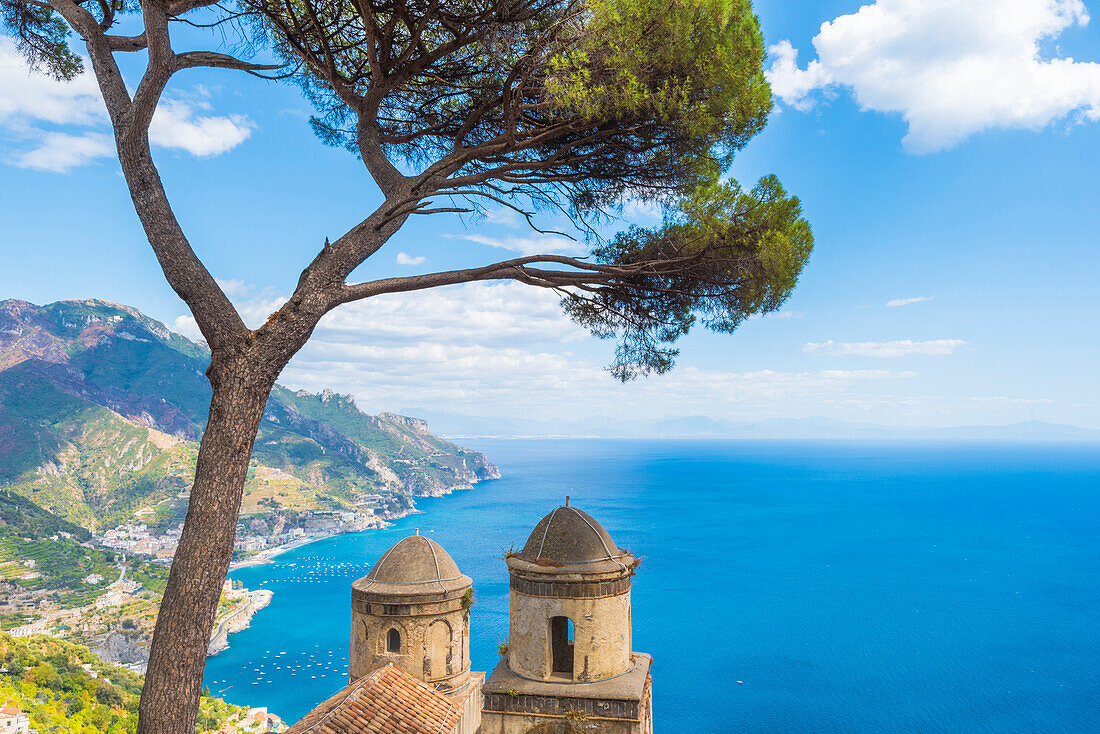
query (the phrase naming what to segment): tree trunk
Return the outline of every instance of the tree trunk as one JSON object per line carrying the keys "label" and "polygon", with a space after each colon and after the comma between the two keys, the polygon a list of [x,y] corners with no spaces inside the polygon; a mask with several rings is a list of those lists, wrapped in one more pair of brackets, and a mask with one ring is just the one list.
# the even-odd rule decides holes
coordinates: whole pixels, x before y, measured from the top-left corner
{"label": "tree trunk", "polygon": [[146,679],[139,707],[138,734],[194,734],[209,639],[234,546],[236,526],[245,481],[259,424],[275,379],[268,363],[242,358],[221,366],[216,356],[209,371],[213,392],[208,421],[200,446],[187,515],[155,627]]}

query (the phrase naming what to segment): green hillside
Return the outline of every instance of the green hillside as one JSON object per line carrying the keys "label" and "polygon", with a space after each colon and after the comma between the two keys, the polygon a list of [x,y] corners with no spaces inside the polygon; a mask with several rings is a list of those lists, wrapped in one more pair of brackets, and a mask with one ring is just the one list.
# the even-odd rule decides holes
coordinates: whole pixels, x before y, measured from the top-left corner
{"label": "green hillside", "polygon": [[[129,307],[93,300],[59,302],[42,307],[11,300],[0,302],[0,485],[80,527],[101,531],[133,520],[137,512],[146,524],[164,526],[182,521],[211,391],[204,374],[210,357],[206,349]],[[349,509],[366,504],[366,498],[380,495],[395,506],[408,506],[411,497],[433,494],[498,475],[484,456],[432,436],[422,422],[390,414],[371,416],[360,412],[351,398],[326,391],[319,395],[276,387],[269,401],[257,440],[243,504],[243,513],[314,509]]]}
{"label": "green hillside", "polygon": [[87,540],[91,535],[88,530],[62,519],[43,509],[26,498],[10,490],[0,490],[0,534],[7,532],[21,536],[41,538],[67,533],[79,540]]}
{"label": "green hillside", "polygon": [[93,530],[124,523],[142,504],[168,499],[188,489],[196,449],[176,440],[176,447],[163,448],[152,442],[150,429],[138,426],[109,409],[66,394],[38,371],[38,365],[26,362],[0,372],[0,429],[11,438],[0,443],[0,478],[8,480],[11,488],[72,522]]}
{"label": "green hillside", "polygon": [[[0,632],[0,706],[14,706],[29,715],[31,729],[41,732],[66,732],[70,734],[127,734],[136,730],[138,699],[142,685],[142,677],[121,667],[103,663],[85,647],[43,636],[20,639]],[[214,731],[240,718],[247,708],[227,704],[219,699],[202,697],[197,732]]]}

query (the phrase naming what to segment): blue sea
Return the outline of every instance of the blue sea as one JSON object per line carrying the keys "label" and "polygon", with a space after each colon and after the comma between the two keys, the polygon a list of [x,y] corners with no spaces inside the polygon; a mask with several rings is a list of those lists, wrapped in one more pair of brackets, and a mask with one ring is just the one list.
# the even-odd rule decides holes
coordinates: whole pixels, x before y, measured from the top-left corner
{"label": "blue sea", "polygon": [[704,441],[547,440],[481,440],[463,442],[486,453],[500,467],[504,477],[444,498],[417,501],[423,513],[400,520],[390,529],[335,537],[288,552],[269,564],[233,572],[247,587],[272,589],[275,599],[207,665],[206,684],[235,704],[265,705],[291,723],[346,684],[351,585],[389,545],[418,528],[445,547],[475,583],[471,652],[475,669],[490,671],[497,662],[496,644],[507,637],[508,584],[503,555],[524,542],[535,522],[570,495],[573,503],[603,522],[619,545],[644,558],[633,591],[634,648],[652,654],[657,732],[1100,732],[1100,447],[1067,445]]}

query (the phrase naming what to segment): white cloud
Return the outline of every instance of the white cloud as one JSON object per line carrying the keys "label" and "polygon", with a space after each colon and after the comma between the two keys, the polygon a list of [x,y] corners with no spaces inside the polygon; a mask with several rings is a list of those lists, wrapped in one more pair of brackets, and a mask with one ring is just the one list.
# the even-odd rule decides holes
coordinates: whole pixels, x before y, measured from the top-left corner
{"label": "white cloud", "polygon": [[[60,82],[46,75],[30,71],[10,38],[0,36],[0,135],[7,162],[20,167],[62,172],[97,159],[114,156],[114,144],[110,141],[107,115],[95,79],[87,72],[68,82]],[[150,140],[155,146],[182,150],[200,157],[221,154],[235,147],[248,138],[255,126],[246,116],[200,114],[211,106],[205,90],[199,88],[192,93],[162,100],[155,113],[150,129]],[[77,132],[56,127],[79,128]]]}
{"label": "white cloud", "polygon": [[525,237],[514,236],[496,237],[479,234],[445,234],[444,238],[464,240],[479,244],[512,251],[522,255],[563,253],[568,254],[578,254],[584,251],[583,244],[558,235],[537,233],[531,236]]}
{"label": "white cloud", "polygon": [[951,147],[977,132],[994,128],[1039,130],[1057,121],[1100,120],[1100,64],[1044,55],[1041,46],[1058,38],[1068,27],[1087,25],[1089,16],[1082,0],[879,0],[824,24],[812,41],[818,56],[803,68],[797,65],[797,52],[787,40],[770,47],[773,61],[767,75],[775,94],[792,107],[805,110],[815,103],[814,91],[848,87],[863,110],[900,113],[910,126],[902,142],[909,152],[924,153]]}
{"label": "white cloud", "polygon": [[836,342],[832,340],[819,343],[810,342],[803,345],[802,351],[813,354],[822,354],[834,356],[899,357],[899,356],[920,355],[940,356],[953,354],[957,349],[966,344],[965,340],[955,339],[940,339],[927,341],[899,340],[883,342]]}
{"label": "white cloud", "polygon": [[[784,371],[767,369],[737,372],[687,366],[666,375],[623,385],[608,376],[603,361],[611,356],[608,348],[597,349],[595,360],[581,352],[594,343],[585,331],[565,317],[554,293],[510,282],[471,284],[375,298],[346,305],[323,318],[310,341],[280,377],[284,384],[316,391],[328,388],[355,395],[365,410],[400,409],[414,404],[442,406],[441,410],[485,414],[535,414],[548,418],[598,414],[641,415],[670,410],[685,414],[773,407],[778,405],[833,404],[855,399],[852,390],[860,386],[914,378],[913,371],[867,370]],[[240,303],[242,316],[252,327],[260,324],[286,299],[266,297]],[[202,339],[191,315],[176,318],[173,330],[195,339]]]}
{"label": "white cloud", "polygon": [[230,297],[248,295],[252,290],[252,286],[241,279],[231,279],[215,278],[216,282],[226,295]]}
{"label": "white cloud", "polygon": [[186,314],[177,317],[173,322],[172,327],[172,331],[187,337],[195,341],[203,341],[203,336],[197,325],[195,318],[191,314]]}
{"label": "white cloud", "polygon": [[768,48],[772,59],[772,63],[766,75],[775,95],[797,109],[805,111],[813,107],[814,101],[810,93],[825,86],[831,81],[820,61],[811,61],[804,70],[798,66],[797,59],[798,52],[787,39]]}
{"label": "white cloud", "polygon": [[910,371],[862,370],[781,371],[768,369],[745,372],[734,372],[688,368],[653,382],[662,390],[671,390],[682,400],[687,400],[699,410],[707,411],[707,389],[714,389],[709,398],[718,402],[759,404],[804,399],[813,400],[827,395],[836,397],[859,383],[914,378],[917,374]]}
{"label": "white cloud", "polygon": [[512,282],[473,283],[456,286],[380,296],[348,304],[327,315],[318,326],[318,331],[333,350],[340,343],[353,352],[363,345],[392,344],[452,344],[494,346],[522,346],[538,342],[567,343],[585,339],[587,332],[563,315],[556,293]]}
{"label": "white cloud", "polygon": [[56,172],[65,172],[74,167],[86,164],[92,160],[112,155],[115,150],[113,138],[108,135],[94,132],[76,135],[54,132],[44,134],[37,147],[14,156],[12,163],[17,167]]}
{"label": "white cloud", "polygon": [[518,212],[513,209],[506,207],[498,207],[500,208],[486,210],[483,214],[486,221],[490,223],[508,227],[516,228],[521,226],[523,222]]}
{"label": "white cloud", "polygon": [[915,372],[882,370],[831,370],[809,371],[758,370],[738,372],[685,366],[666,375],[622,385],[611,379],[604,367],[612,352],[608,343],[596,342],[563,314],[555,294],[515,283],[474,283],[461,286],[379,297],[341,307],[323,319],[310,342],[289,365],[282,378],[286,384],[317,391],[327,387],[354,394],[365,409],[376,410],[435,404],[441,410],[482,414],[527,414],[549,418],[592,414],[644,415],[655,410],[702,413],[789,403],[803,405],[826,399],[840,399],[858,386],[914,377]]}
{"label": "white cloud", "polygon": [[414,266],[419,265],[425,262],[427,258],[424,256],[411,256],[404,252],[399,252],[396,257],[396,263],[400,265]]}
{"label": "white cloud", "polygon": [[[585,331],[565,318],[553,293],[513,283],[478,283],[374,298],[341,307],[323,319],[302,352],[293,359],[280,378],[284,385],[318,391],[327,388],[355,395],[361,408],[371,412],[422,408],[457,414],[495,415],[569,421],[599,415],[643,422],[675,415],[704,415],[737,421],[777,415],[793,417],[828,415],[844,419],[886,422],[975,422],[977,415],[992,423],[1029,417],[1048,402],[1034,397],[965,398],[920,394],[920,376],[910,370],[872,369],[740,369],[704,368],[688,364],[692,351],[685,345],[685,363],[668,374],[623,385],[612,380],[604,368],[612,345],[590,339]],[[239,304],[246,323],[256,327],[286,300],[263,292]],[[176,319],[172,328],[195,339],[202,338],[189,315]]]}
{"label": "white cloud", "polygon": [[844,399],[852,388],[864,384],[914,378],[916,373],[881,370],[826,370],[811,372],[772,370],[733,372],[685,367],[666,375],[623,385],[612,380],[601,364],[562,351],[501,345],[420,342],[408,344],[349,344],[328,342],[323,333],[289,365],[282,378],[288,384],[316,391],[329,387],[358,396],[361,405],[375,411],[409,404],[436,405],[442,410],[480,414],[510,414],[552,418],[605,414],[623,417],[670,410],[683,414],[721,414],[728,409],[775,408],[779,405]]}
{"label": "white cloud", "polygon": [[933,300],[933,297],[927,296],[922,296],[918,297],[913,297],[893,299],[887,301],[885,305],[888,307],[901,307],[917,303],[929,301]]}
{"label": "white cloud", "polygon": [[226,152],[237,146],[250,136],[254,126],[247,117],[240,115],[216,116],[196,114],[195,105],[181,100],[163,100],[158,106],[151,123],[149,133],[151,142],[160,147],[181,149],[199,157],[213,156]]}
{"label": "white cloud", "polygon": [[69,82],[60,82],[46,75],[30,72],[23,58],[17,50],[13,41],[5,36],[0,36],[0,121],[7,122],[16,117],[32,119],[58,124],[92,125],[105,118],[105,111],[96,82],[89,74],[84,74]]}
{"label": "white cloud", "polygon": [[749,320],[760,320],[762,319],[775,320],[800,319],[804,317],[805,313],[800,311],[786,310],[782,310],[761,315],[759,314],[753,314],[749,316]]}
{"label": "white cloud", "polygon": [[484,414],[536,416],[543,419],[607,414],[622,418],[662,412],[721,415],[730,410],[769,409],[847,399],[854,388],[868,384],[912,379],[916,373],[882,370],[758,371],[736,372],[685,367],[666,375],[624,384],[613,381],[601,364],[559,349],[471,343],[421,341],[407,344],[329,342],[323,331],[289,365],[282,378],[288,384],[316,391],[328,387],[354,394],[365,408],[377,410],[415,404],[437,406],[438,410]]}
{"label": "white cloud", "polygon": [[261,297],[235,304],[244,322],[251,328],[256,329],[263,325],[269,317],[285,304],[289,300],[285,297],[272,295],[266,290]]}
{"label": "white cloud", "polygon": [[[1034,410],[1057,403],[1045,398],[939,396],[901,393],[898,387],[920,384],[916,372],[875,369],[773,370],[732,371],[683,366],[668,374],[623,385],[611,380],[601,363],[577,353],[585,333],[564,318],[555,300],[540,291],[515,284],[471,284],[447,289],[379,298],[343,307],[322,321],[309,343],[284,371],[280,381],[287,386],[318,391],[327,388],[355,395],[361,408],[370,411],[428,408],[447,413],[508,416],[570,421],[598,414],[643,421],[671,416],[702,415],[742,421],[777,415],[797,417],[828,415],[848,420],[970,424],[980,419],[1000,423],[1034,416]],[[257,326],[283,299],[262,299],[244,304],[246,322]],[[175,319],[173,329],[194,339],[202,339],[189,314]]]}
{"label": "white cloud", "polygon": [[[254,329],[260,327],[268,318],[273,313],[285,303],[287,299],[283,297],[273,297],[265,292],[264,296],[233,303],[246,325]],[[172,330],[194,340],[203,340],[202,335],[194,318],[191,314],[185,314],[175,318],[172,325]],[[228,280],[216,279],[228,296],[243,296],[253,291],[253,287],[239,280]]]}
{"label": "white cloud", "polygon": [[972,402],[982,404],[1007,405],[1051,405],[1056,404],[1056,401],[1045,398],[1022,398],[1007,396],[991,396],[987,397],[973,397],[968,399]]}

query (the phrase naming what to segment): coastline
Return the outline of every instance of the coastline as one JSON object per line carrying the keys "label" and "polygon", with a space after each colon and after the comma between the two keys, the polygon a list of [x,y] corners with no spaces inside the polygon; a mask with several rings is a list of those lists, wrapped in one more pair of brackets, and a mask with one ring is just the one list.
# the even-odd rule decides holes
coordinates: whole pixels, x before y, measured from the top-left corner
{"label": "coastline", "polygon": [[[423,512],[414,507],[408,510],[382,518],[376,523],[360,528],[343,529],[338,531],[307,536],[288,543],[259,551],[255,555],[243,560],[231,562],[229,572],[244,568],[270,563],[276,557],[286,552],[323,540],[341,535],[370,530],[382,529],[392,526],[392,521]],[[450,494],[449,490],[446,494]]]}
{"label": "coastline", "polygon": [[323,540],[341,535],[391,527],[393,521],[424,512],[416,507],[415,500],[430,497],[434,498],[445,497],[457,491],[467,491],[475,489],[478,483],[501,478],[498,470],[496,476],[470,480],[468,484],[455,485],[428,493],[410,497],[410,507],[396,513],[386,515],[363,527],[343,529],[336,531],[307,536],[281,545],[259,551],[249,558],[231,562],[229,572],[249,567],[267,564],[283,553]]}
{"label": "coastline", "polygon": [[[382,529],[393,526],[393,521],[424,512],[415,506],[415,499],[410,497],[410,507],[394,514],[390,514],[365,527],[356,529],[347,529],[305,537],[285,544],[257,552],[255,556],[229,564],[229,572],[245,568],[268,564],[281,554],[329,538],[351,533]],[[269,589],[249,590],[249,605],[238,613],[244,615],[243,619],[234,618],[234,625],[227,624],[230,620],[223,620],[216,628],[210,642],[207,657],[217,655],[229,647],[229,635],[248,628],[254,615],[270,604],[273,594]],[[457,485],[417,497],[445,497],[457,491],[466,491],[473,490],[479,482],[500,477],[498,476],[485,479],[476,479],[465,485]]]}
{"label": "coastline", "polygon": [[253,616],[263,608],[270,604],[273,594],[270,590],[261,589],[248,591],[248,600],[245,607],[233,613],[218,623],[211,637],[208,647],[207,658],[223,651],[229,647],[228,635],[246,629],[250,626]]}

